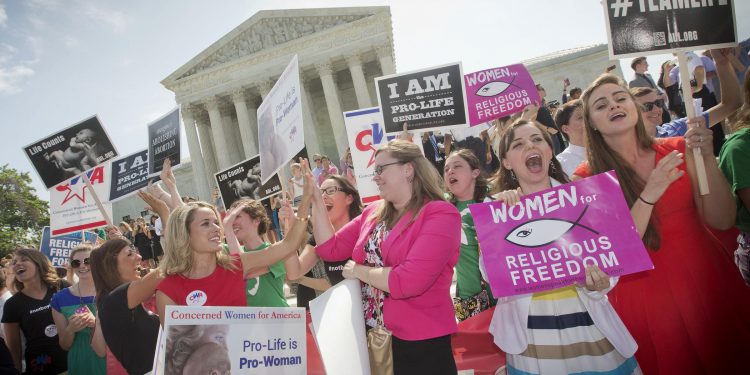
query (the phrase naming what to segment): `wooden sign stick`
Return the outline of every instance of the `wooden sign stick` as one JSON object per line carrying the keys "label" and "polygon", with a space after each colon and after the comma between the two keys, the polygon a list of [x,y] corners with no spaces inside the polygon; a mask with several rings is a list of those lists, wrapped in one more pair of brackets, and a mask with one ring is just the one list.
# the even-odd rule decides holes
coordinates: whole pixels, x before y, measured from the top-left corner
{"label": "wooden sign stick", "polygon": [[[678,51],[676,54],[678,58],[679,74],[682,93],[686,111],[688,118],[693,118],[699,115],[696,111],[693,99],[690,83],[690,75],[687,57],[683,51]],[[710,193],[706,174],[704,161],[701,148],[692,148],[693,158],[695,164],[699,187],[699,191],[701,195],[707,195]]]}

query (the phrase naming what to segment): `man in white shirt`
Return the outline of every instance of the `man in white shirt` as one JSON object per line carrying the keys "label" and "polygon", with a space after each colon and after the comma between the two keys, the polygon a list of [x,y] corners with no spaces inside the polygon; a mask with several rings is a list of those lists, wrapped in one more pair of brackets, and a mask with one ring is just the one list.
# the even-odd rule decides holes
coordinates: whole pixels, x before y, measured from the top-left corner
{"label": "man in white shirt", "polygon": [[584,136],[584,121],[582,103],[580,99],[569,101],[558,110],[554,120],[569,144],[567,148],[560,153],[556,157],[561,164],[565,173],[570,177],[575,170],[586,158],[586,152]]}

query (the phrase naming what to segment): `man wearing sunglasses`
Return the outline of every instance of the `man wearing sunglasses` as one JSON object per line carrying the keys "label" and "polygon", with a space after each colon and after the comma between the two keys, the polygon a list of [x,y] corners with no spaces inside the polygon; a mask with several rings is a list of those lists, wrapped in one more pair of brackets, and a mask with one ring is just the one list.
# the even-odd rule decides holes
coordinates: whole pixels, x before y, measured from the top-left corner
{"label": "man wearing sunglasses", "polygon": [[[702,119],[702,126],[712,127],[719,124],[741,106],[740,87],[733,70],[727,59],[725,50],[712,50],[717,66],[717,73],[721,82],[722,100],[719,104],[701,113],[698,118]],[[688,118],[677,119],[664,124],[661,119],[664,108],[664,102],[653,88],[631,88],[631,92],[640,106],[647,132],[652,136],[659,137],[671,137],[684,135],[688,128]],[[718,153],[725,139],[714,134],[714,154]]]}

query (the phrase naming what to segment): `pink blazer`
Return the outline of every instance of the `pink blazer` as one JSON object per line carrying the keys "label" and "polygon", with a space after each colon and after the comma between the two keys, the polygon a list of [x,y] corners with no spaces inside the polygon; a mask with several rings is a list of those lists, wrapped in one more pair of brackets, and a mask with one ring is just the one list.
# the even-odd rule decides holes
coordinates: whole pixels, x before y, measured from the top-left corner
{"label": "pink blazer", "polygon": [[[452,204],[442,201],[433,201],[426,204],[412,223],[412,214],[405,214],[392,229],[381,246],[385,267],[392,267],[388,280],[390,292],[384,302],[384,324],[397,337],[404,340],[421,340],[443,336],[456,332],[457,328],[450,290],[454,268],[459,255],[461,220],[458,211]],[[325,261],[339,261],[351,258],[359,264],[364,263],[364,245],[377,222],[367,219],[380,203],[373,203],[366,208],[363,213],[338,231],[332,238],[316,247],[317,254]]]}

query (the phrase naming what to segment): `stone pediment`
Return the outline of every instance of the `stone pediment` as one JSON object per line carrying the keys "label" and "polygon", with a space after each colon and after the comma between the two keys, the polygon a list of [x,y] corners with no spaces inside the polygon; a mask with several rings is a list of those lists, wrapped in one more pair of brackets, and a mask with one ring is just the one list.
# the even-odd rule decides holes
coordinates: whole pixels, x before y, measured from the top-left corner
{"label": "stone pediment", "polygon": [[260,11],[195,57],[164,80],[164,83],[176,81],[232,62],[257,53],[314,34],[318,33],[374,15],[381,12],[389,12],[388,7],[362,7],[360,8],[336,8]]}

